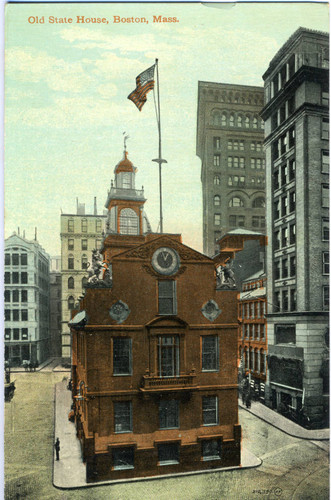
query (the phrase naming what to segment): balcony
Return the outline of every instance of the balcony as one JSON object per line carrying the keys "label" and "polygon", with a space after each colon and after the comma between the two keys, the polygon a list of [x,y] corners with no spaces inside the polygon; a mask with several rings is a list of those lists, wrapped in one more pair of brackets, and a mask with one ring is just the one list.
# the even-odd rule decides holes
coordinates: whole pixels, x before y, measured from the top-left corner
{"label": "balcony", "polygon": [[145,375],[143,378],[142,383],[140,389],[143,392],[149,392],[147,393],[166,391],[180,391],[191,390],[197,387],[196,378],[196,374],[192,372],[191,374],[187,375],[182,375],[171,377],[164,377]]}
{"label": "balcony", "polygon": [[106,204],[108,205],[111,199],[125,199],[130,200],[145,201],[144,195],[144,191],[143,189],[139,190],[134,189],[118,188],[112,186],[110,190],[108,193],[107,200]]}

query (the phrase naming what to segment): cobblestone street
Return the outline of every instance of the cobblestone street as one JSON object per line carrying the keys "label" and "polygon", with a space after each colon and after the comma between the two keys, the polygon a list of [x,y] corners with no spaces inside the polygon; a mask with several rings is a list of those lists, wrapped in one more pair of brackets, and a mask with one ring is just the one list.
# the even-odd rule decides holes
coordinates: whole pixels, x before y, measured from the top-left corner
{"label": "cobblestone street", "polygon": [[54,384],[62,380],[66,373],[45,370],[35,373],[14,373],[11,379],[16,380],[16,389],[14,397],[11,402],[5,404],[5,463],[6,499],[28,498],[32,500],[69,499],[156,500],[216,500],[220,499],[247,500],[259,499],[322,500],[329,498],[328,450],[329,442],[311,441],[294,438],[269,425],[243,409],[240,410],[240,420],[243,430],[244,445],[264,462],[261,466],[254,469],[209,473],[203,475],[164,479],[72,490],[58,490],[52,484],[53,445],[54,439]]}

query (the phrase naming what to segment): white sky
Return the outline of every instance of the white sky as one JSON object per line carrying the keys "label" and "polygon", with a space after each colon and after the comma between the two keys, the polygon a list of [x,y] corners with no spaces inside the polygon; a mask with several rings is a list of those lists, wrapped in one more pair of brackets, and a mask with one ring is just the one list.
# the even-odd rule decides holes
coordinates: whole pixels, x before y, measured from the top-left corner
{"label": "white sky", "polygon": [[[137,168],[136,187],[144,186],[147,200],[145,208],[155,232],[159,218],[158,184],[158,166],[150,160],[158,156],[158,139],[152,93],[148,94],[148,101],[140,113],[127,96],[135,87],[135,76],[159,59],[163,148],[163,157],[169,162],[163,169],[164,232],[182,232],[184,244],[202,250],[202,204],[200,174],[201,161],[195,154],[197,97],[198,80],[263,86],[262,76],[275,53],[299,26],[328,32],[328,5],[324,3],[250,4],[139,4],[11,4],[6,6],[6,64],[5,87],[6,92],[5,183],[5,237],[9,236],[19,226],[29,239],[34,238],[34,227],[38,226],[38,240],[50,255],[60,254],[60,208],[65,213],[76,213],[76,197],[86,205],[86,213],[93,213],[93,196],[97,196],[99,213],[103,209],[115,165],[123,157],[123,131],[130,136],[128,143],[129,157]],[[110,24],[48,24],[48,16],[71,17],[76,21],[76,15],[90,17],[106,17]],[[112,23],[114,14],[123,17],[147,17],[149,24]],[[153,15],[179,18],[179,23],[153,24]],[[28,23],[29,16],[44,17],[45,23]]]}

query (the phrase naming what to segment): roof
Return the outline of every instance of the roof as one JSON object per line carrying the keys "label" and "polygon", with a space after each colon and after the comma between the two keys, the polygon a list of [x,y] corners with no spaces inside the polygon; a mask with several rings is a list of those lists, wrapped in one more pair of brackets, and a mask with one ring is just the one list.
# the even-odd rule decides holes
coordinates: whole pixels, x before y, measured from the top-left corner
{"label": "roof", "polygon": [[253,231],[246,229],[241,228],[237,228],[233,230],[227,232],[224,236],[229,235],[249,235],[264,236],[263,233]]}
{"label": "roof", "polygon": [[266,288],[264,287],[261,287],[246,291],[245,292],[241,292],[239,295],[239,300],[249,300],[261,297],[264,297],[266,294]]}
{"label": "roof", "polygon": [[137,170],[136,169],[133,165],[133,164],[128,158],[128,153],[125,149],[123,159],[116,165],[114,173],[119,174],[117,173],[124,172],[134,172]]}
{"label": "roof", "polygon": [[244,280],[243,279],[243,283],[244,283],[257,280],[261,278],[265,278],[266,276],[266,275],[263,269],[262,269],[258,271]]}

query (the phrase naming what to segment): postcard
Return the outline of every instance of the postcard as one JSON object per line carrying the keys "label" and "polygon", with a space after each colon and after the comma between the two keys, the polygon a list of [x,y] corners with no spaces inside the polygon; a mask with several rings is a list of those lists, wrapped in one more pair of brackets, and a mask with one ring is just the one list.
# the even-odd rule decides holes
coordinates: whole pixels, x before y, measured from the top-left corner
{"label": "postcard", "polygon": [[329,237],[328,54],[328,3],[248,3],[72,3],[8,3],[5,7],[5,293],[4,309],[5,393],[4,416],[5,498],[56,499],[95,498],[179,500],[328,499],[329,495],[328,368]]}

